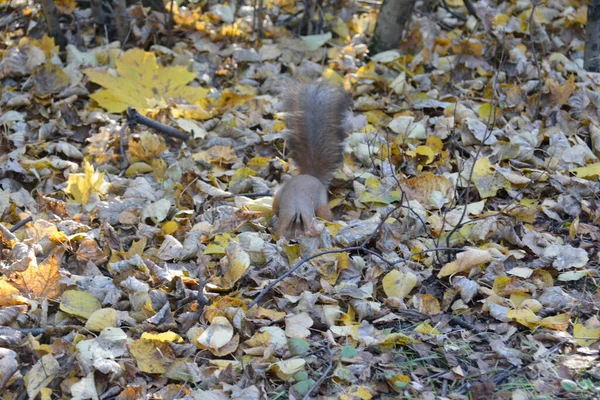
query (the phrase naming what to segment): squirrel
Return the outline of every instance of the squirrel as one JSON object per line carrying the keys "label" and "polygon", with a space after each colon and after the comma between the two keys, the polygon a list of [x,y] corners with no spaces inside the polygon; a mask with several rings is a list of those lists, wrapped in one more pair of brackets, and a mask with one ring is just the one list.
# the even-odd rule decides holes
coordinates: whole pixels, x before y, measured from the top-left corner
{"label": "squirrel", "polygon": [[308,233],[311,228],[315,216],[328,220],[333,219],[328,204],[328,186],[331,178],[343,161],[343,144],[345,137],[344,121],[350,102],[349,96],[342,88],[326,82],[295,82],[287,88],[283,98],[283,106],[286,113],[286,125],[290,132],[289,144],[291,156],[301,173],[288,180],[276,193],[273,202],[273,211],[278,217],[279,224],[276,233],[278,237],[284,236],[289,239],[293,239],[300,235]]}

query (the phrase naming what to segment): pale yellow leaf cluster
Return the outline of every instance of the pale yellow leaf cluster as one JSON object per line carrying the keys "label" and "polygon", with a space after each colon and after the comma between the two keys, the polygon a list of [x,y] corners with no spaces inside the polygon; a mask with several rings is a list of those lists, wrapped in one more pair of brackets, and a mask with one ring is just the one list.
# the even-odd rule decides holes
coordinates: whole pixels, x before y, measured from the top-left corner
{"label": "pale yellow leaf cluster", "polygon": [[86,162],[84,164],[84,174],[70,174],[67,183],[66,193],[72,196],[74,202],[82,204],[88,204],[90,200],[91,195],[100,191],[100,188],[104,182],[104,173],[100,173],[94,170],[93,166]]}

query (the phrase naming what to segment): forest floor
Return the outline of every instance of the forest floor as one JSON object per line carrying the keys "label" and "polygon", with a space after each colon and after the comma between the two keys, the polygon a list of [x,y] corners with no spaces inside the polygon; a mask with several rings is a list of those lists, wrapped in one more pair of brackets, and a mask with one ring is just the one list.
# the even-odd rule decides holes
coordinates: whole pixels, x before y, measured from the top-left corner
{"label": "forest floor", "polygon": [[[40,6],[25,0],[0,0],[0,250],[0,394],[3,399],[323,399],[590,399],[600,397],[599,245],[600,231],[600,75],[584,71],[583,59],[587,6],[576,0],[476,2],[477,17],[468,13],[461,0],[448,0],[448,9],[418,3],[399,49],[371,55],[367,49],[377,20],[377,5],[369,1],[320,2],[310,36],[302,19],[303,0],[266,0],[262,36],[255,30],[253,8],[240,2],[172,3],[173,27],[165,15],[134,4],[128,8],[128,40],[118,43],[114,26],[95,25],[91,11],[72,0],[56,1],[61,28],[69,45],[62,49],[46,34]],[[353,98],[344,161],[331,182],[330,200],[334,221],[317,221],[313,234],[294,241],[276,237],[271,195],[294,166],[290,163],[280,96],[291,76],[328,80],[342,86]],[[128,107],[161,124],[157,129],[146,126]]]}

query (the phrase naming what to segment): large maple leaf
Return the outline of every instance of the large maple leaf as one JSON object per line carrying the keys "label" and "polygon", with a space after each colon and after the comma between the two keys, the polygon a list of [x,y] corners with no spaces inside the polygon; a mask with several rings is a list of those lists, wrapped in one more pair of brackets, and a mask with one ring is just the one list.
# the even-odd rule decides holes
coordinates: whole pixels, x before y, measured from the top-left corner
{"label": "large maple leaf", "polygon": [[138,49],[131,49],[123,54],[116,62],[116,74],[94,69],[88,69],[84,70],[90,80],[105,88],[89,96],[109,112],[121,113],[131,106],[139,110],[146,110],[167,99],[190,104],[201,104],[209,90],[204,88],[187,86],[197,75],[183,66],[169,66],[165,67],[157,63],[155,54]]}

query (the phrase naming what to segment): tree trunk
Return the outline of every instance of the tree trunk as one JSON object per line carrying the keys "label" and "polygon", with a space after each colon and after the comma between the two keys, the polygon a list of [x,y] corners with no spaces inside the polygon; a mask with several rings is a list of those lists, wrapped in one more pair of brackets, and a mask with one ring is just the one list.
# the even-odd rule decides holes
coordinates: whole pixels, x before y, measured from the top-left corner
{"label": "tree trunk", "polygon": [[371,55],[373,55],[384,51],[398,48],[405,27],[411,16],[416,0],[384,0],[378,18],[374,34],[369,47]]}
{"label": "tree trunk", "polygon": [[102,8],[102,4],[101,0],[90,0],[90,4],[94,18],[95,23],[99,25],[104,25],[106,21],[106,19],[104,11]]}
{"label": "tree trunk", "polygon": [[65,37],[60,29],[60,25],[58,19],[57,12],[55,4],[53,0],[41,0],[41,4],[44,14],[48,30],[49,35],[53,37],[62,50],[67,44]]}
{"label": "tree trunk", "polygon": [[126,6],[126,0],[114,0],[115,18],[117,34],[122,46],[124,46],[128,36],[130,27],[130,22],[128,18]]}
{"label": "tree trunk", "polygon": [[586,34],[584,56],[584,68],[590,72],[599,72],[600,40],[600,0],[590,0],[587,13],[587,17]]}

